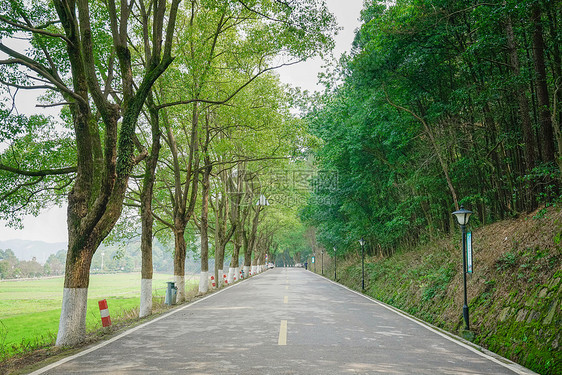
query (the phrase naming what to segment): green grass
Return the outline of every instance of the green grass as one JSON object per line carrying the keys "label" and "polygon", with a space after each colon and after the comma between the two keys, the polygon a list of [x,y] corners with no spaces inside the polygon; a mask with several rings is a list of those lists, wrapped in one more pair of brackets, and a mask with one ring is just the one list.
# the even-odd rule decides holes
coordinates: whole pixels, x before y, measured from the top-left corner
{"label": "green grass", "polygon": [[[64,277],[16,281],[0,281],[0,351],[3,356],[23,350],[28,347],[50,342],[56,337],[60,315]],[[101,322],[98,304],[99,299],[107,299],[111,319],[115,321],[140,305],[140,276],[137,272],[127,274],[113,274],[91,275],[88,293],[87,326],[88,332],[101,328]],[[153,274],[153,296],[164,297],[167,281],[173,280],[173,275]],[[186,277],[186,284],[192,283]],[[194,284],[199,281],[193,280]]]}

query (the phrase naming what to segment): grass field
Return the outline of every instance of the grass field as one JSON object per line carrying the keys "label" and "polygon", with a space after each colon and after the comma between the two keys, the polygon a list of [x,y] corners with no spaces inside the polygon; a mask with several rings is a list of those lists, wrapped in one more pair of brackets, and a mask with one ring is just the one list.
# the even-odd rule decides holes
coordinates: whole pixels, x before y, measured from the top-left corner
{"label": "grass field", "polygon": [[[64,278],[62,277],[32,280],[10,281],[0,281],[0,355],[5,356],[45,342],[51,342],[56,336],[60,315]],[[110,315],[113,321],[124,315],[129,315],[133,309],[138,309],[140,302],[140,273],[128,273],[126,274],[113,274],[91,275],[88,297],[87,327],[88,331],[99,329],[101,324],[98,301],[102,299],[107,299]],[[153,281],[153,296],[164,297],[167,281],[173,281],[173,276],[164,274],[154,274]],[[190,280],[186,274],[186,284],[197,283],[198,279]]]}

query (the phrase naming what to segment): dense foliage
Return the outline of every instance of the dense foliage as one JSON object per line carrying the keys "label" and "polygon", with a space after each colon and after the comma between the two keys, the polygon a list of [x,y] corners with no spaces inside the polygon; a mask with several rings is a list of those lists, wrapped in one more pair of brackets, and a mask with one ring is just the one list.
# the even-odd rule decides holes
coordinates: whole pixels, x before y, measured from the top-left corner
{"label": "dense foliage", "polygon": [[362,15],[363,24],[356,36],[351,54],[342,59],[343,84],[325,94],[308,118],[313,133],[323,140],[323,146],[314,154],[319,168],[337,175],[337,186],[319,184],[302,214],[304,220],[318,228],[318,240],[328,248],[358,249],[358,238],[364,237],[371,251],[384,254],[401,245],[412,244],[431,236],[450,231],[452,223],[451,213],[462,204],[475,212],[473,223],[482,224],[535,209],[538,205],[554,203],[559,192],[560,162],[560,89],[562,82],[560,49],[562,13],[561,2],[541,0],[482,2],[468,0],[400,0],[388,7],[376,1],[368,1]]}

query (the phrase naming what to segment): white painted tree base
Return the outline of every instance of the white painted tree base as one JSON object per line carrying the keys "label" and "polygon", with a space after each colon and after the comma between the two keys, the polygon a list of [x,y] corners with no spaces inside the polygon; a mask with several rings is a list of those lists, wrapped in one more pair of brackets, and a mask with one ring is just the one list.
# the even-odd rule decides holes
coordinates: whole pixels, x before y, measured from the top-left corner
{"label": "white painted tree base", "polygon": [[244,266],[243,269],[244,278],[248,278],[250,275],[249,276],[250,270],[250,266]]}
{"label": "white painted tree base", "polygon": [[219,269],[218,272],[218,280],[216,281],[217,283],[217,287],[222,287],[224,284],[223,278],[224,272],[222,269]]}
{"label": "white painted tree base", "polygon": [[237,266],[234,270],[234,274],[235,280],[234,280],[235,282],[240,280],[240,268],[238,267]]}
{"label": "white painted tree base", "polygon": [[56,343],[56,346],[71,346],[79,343],[84,340],[86,331],[87,296],[88,288],[64,288],[63,293],[62,306]]}
{"label": "white painted tree base", "polygon": [[139,318],[143,318],[152,314],[152,279],[141,279],[141,288],[140,305]]}
{"label": "white painted tree base", "polygon": [[256,265],[252,265],[251,268],[251,270],[252,276],[257,274],[258,273],[257,271],[257,267]]}
{"label": "white painted tree base", "polygon": [[229,285],[233,283],[234,281],[235,268],[229,267],[229,269],[227,279]]}
{"label": "white painted tree base", "polygon": [[185,276],[182,276],[174,275],[174,279],[175,285],[177,288],[176,303],[180,303],[185,301],[186,299],[185,286]]}
{"label": "white painted tree base", "polygon": [[209,273],[207,272],[203,272],[203,270],[200,274],[199,287],[199,293],[207,293],[209,289]]}

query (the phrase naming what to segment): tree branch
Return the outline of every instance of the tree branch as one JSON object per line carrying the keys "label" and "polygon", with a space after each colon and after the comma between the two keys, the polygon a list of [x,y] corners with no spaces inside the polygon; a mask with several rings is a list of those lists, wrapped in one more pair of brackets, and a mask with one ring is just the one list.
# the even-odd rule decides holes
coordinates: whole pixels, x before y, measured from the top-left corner
{"label": "tree branch", "polygon": [[28,176],[41,176],[60,175],[74,173],[77,171],[77,167],[74,166],[57,169],[47,169],[35,171],[30,171],[22,170],[18,168],[11,167],[0,163],[0,170],[2,170],[21,175]]}
{"label": "tree branch", "polygon": [[221,100],[194,99],[173,102],[161,104],[157,106],[157,110],[169,107],[180,105],[185,105],[195,103],[201,103],[217,105],[221,105],[225,104],[237,95],[241,91],[257,78],[263,74],[269,71],[281,68],[282,67],[294,65],[301,62],[303,60],[299,60],[290,63],[286,63],[278,65],[273,67],[267,68],[257,73],[225,99]]}
{"label": "tree branch", "polygon": [[63,40],[68,44],[72,44],[70,40],[66,36],[62,34],[54,33],[35,27],[29,26],[13,21],[8,18],[4,16],[0,15],[0,20],[10,25],[21,29],[27,31],[34,33],[43,35],[56,38],[59,38]]}
{"label": "tree branch", "polygon": [[67,94],[74,99],[87,106],[87,102],[81,97],[67,87],[66,87],[64,83],[58,80],[51,72],[48,68],[44,66],[24,55],[19,53],[0,42],[0,51],[1,51],[12,57],[12,59],[0,60],[0,65],[19,64],[27,67],[33,71],[46,78],[50,82],[54,84],[58,90]]}

